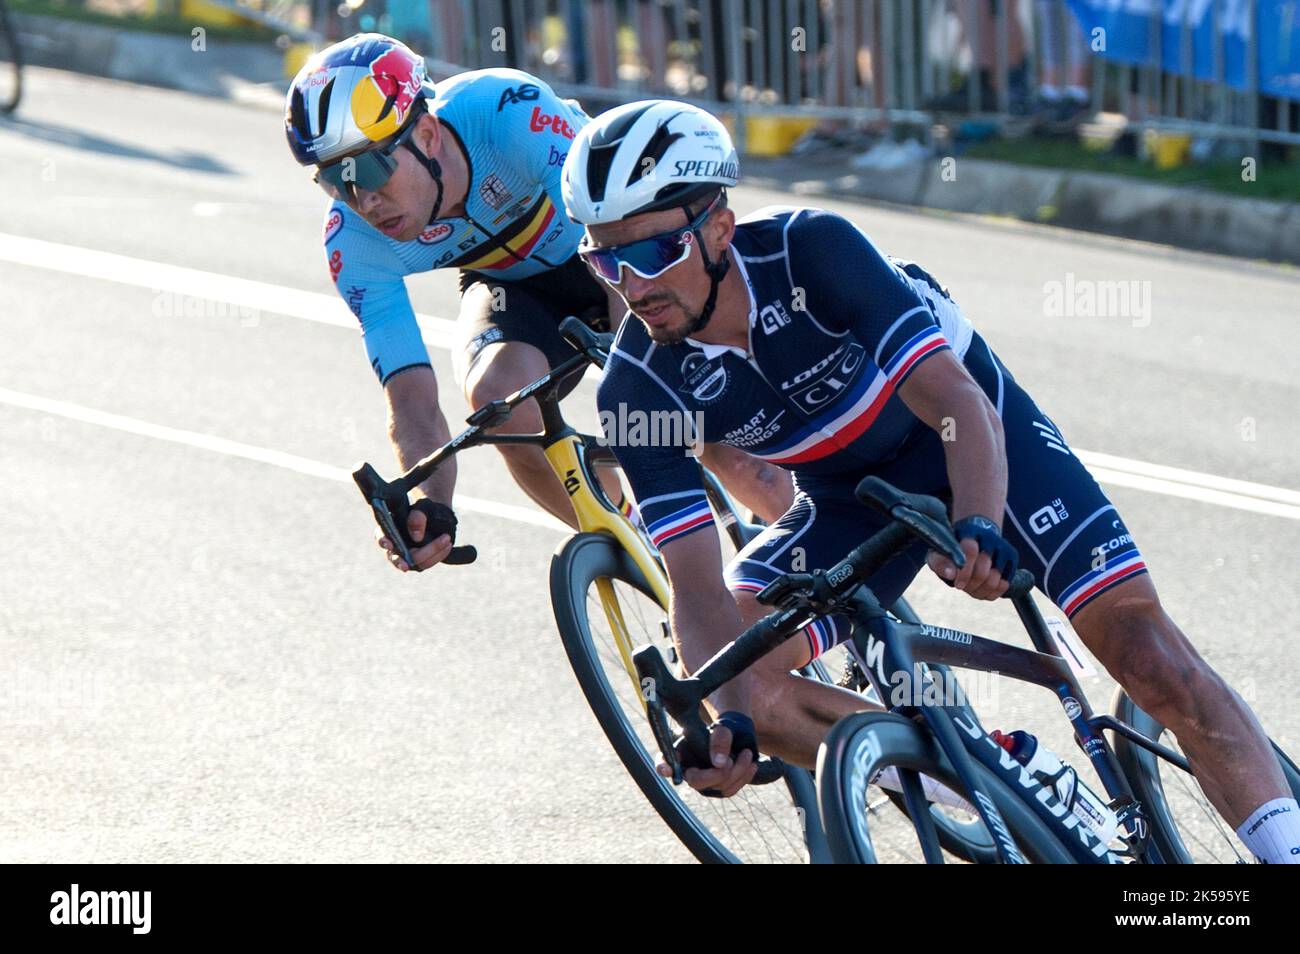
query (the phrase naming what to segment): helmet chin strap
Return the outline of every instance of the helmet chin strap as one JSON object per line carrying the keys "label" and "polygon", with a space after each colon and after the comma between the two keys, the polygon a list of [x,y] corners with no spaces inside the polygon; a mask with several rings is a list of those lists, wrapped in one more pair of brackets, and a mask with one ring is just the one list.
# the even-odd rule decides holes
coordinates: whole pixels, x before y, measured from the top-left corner
{"label": "helmet chin strap", "polygon": [[722,252],[721,258],[716,262],[710,261],[703,238],[698,229],[694,231],[706,273],[710,279],[710,291],[698,318],[693,322],[688,334],[693,334],[706,326],[712,317],[715,308],[717,296],[721,282],[728,272],[731,263],[726,250]]}
{"label": "helmet chin strap", "polygon": [[[433,179],[434,185],[438,185],[438,200],[433,202],[433,211],[425,225],[433,225],[438,219],[438,213],[442,211],[442,165],[432,156],[425,156],[411,139],[407,139],[402,145],[407,147],[425,169],[429,169],[429,174]],[[433,116],[424,100],[420,100],[421,105],[420,111],[410,122],[420,122],[420,116]],[[436,122],[438,117],[433,117]]]}
{"label": "helmet chin strap", "polygon": [[444,186],[442,178],[442,170],[438,161],[432,156],[426,156],[416,147],[411,139],[407,139],[403,145],[410,150],[417,159],[427,170],[437,186],[437,198],[428,221],[426,225],[431,225],[438,219],[443,201],[444,193]]}

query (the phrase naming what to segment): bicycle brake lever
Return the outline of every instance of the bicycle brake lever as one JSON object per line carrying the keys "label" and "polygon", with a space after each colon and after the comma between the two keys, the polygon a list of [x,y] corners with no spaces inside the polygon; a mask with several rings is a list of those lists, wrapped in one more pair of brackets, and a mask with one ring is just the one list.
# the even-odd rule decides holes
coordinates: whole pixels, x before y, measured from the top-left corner
{"label": "bicycle brake lever", "polygon": [[397,554],[408,566],[415,566],[406,540],[407,535],[399,521],[404,521],[409,509],[409,502],[405,494],[394,490],[369,463],[363,463],[351,473],[354,480],[370,507],[377,523],[385,535],[397,550]]}
{"label": "bicycle brake lever", "polygon": [[[354,470],[352,475],[358,487],[370,506],[377,523],[389,541],[394,545],[396,554],[411,568],[415,569],[415,562],[411,550],[423,545],[412,540],[405,526],[411,508],[408,496],[381,478],[372,465],[364,462]],[[476,562],[478,550],[472,545],[463,544],[453,547],[443,562],[450,565],[462,565]]]}
{"label": "bicycle brake lever", "polygon": [[768,583],[756,596],[756,600],[763,605],[784,606],[785,601],[798,592],[811,590],[814,584],[814,578],[812,574],[802,573],[793,573],[780,576]]}
{"label": "bicycle brake lever", "polygon": [[930,548],[944,554],[959,568],[965,565],[965,556],[951,528],[929,516],[900,504],[891,511],[891,516],[906,527],[912,534],[928,544]]}

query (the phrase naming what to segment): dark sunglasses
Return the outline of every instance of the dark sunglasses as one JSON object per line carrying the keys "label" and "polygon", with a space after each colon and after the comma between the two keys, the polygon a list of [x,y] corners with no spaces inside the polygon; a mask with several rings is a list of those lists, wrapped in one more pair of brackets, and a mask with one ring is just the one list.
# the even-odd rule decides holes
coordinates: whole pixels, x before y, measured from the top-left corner
{"label": "dark sunglasses", "polygon": [[622,279],[621,270],[624,265],[641,277],[653,280],[688,258],[695,240],[695,234],[717,205],[721,198],[722,192],[686,226],[623,245],[597,247],[588,245],[585,236],[578,251],[582,258],[600,278],[612,285],[618,285]]}
{"label": "dark sunglasses", "polygon": [[346,202],[355,198],[355,188],[376,191],[387,183],[397,168],[396,150],[409,140],[415,129],[417,123],[411,122],[390,144],[341,159],[317,169],[312,179],[331,197]]}

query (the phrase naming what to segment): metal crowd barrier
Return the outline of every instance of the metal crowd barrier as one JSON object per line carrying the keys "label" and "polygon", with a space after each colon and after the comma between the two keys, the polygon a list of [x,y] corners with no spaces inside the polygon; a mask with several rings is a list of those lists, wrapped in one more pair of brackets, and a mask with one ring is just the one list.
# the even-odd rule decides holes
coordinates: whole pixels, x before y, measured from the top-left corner
{"label": "metal crowd barrier", "polygon": [[[389,0],[368,0],[352,15],[369,14],[374,28],[392,27],[425,53],[435,73],[507,65],[533,72],[565,94],[608,103],[666,94],[735,115],[786,114],[883,129],[905,129],[928,140],[937,112],[935,100],[965,84],[965,112],[993,122],[1013,123],[1022,116],[1043,78],[1044,41],[1065,42],[1045,32],[1045,15],[1062,22],[1049,7],[1067,0]],[[1284,97],[1262,97],[1255,83],[1260,37],[1252,35],[1247,45],[1249,88],[1240,91],[1225,83],[1222,15],[1244,15],[1253,23],[1257,0],[1147,0],[1151,25],[1149,57],[1144,65],[1121,64],[1086,49],[1091,103],[1127,117],[1130,128],[1185,132],[1198,137],[1300,144],[1300,132],[1292,131],[1295,111]],[[1213,78],[1198,78],[1192,73],[1192,17],[1213,16]],[[1160,20],[1166,4],[1180,20],[1181,69],[1169,70],[1162,60]],[[1265,124],[1261,108],[1266,100],[1275,115]],[[333,2],[317,7],[336,17]]]}

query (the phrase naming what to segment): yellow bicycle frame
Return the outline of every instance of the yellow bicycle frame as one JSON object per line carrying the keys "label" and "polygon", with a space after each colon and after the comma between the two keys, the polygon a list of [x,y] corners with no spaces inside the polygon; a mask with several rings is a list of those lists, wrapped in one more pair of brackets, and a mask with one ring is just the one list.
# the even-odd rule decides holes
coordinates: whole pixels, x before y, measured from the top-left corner
{"label": "yellow bicycle frame", "polygon": [[[667,578],[657,555],[642,535],[622,513],[609,502],[602,489],[593,486],[596,480],[581,437],[570,433],[547,446],[543,451],[569,496],[581,532],[607,533],[614,538],[639,569],[661,607],[667,609],[669,602]],[[626,670],[636,689],[637,698],[644,700],[638,677],[632,661],[633,644],[611,580],[604,578],[596,580],[600,600]]]}

